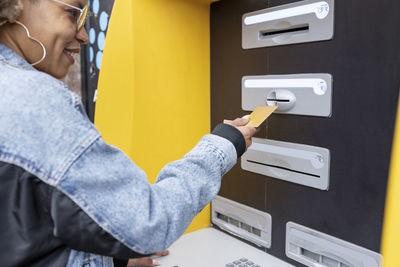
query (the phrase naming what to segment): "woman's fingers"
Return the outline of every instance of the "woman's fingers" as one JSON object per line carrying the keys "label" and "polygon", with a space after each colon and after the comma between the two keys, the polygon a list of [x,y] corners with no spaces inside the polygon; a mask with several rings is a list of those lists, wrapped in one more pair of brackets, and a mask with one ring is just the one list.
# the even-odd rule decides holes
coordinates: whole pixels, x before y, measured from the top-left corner
{"label": "woman's fingers", "polygon": [[155,259],[153,259],[149,257],[145,257],[143,258],[130,259],[128,262],[128,263],[127,267],[144,266],[148,267],[157,266],[159,265],[159,262]]}
{"label": "woman's fingers", "polygon": [[243,126],[244,126],[248,123],[250,115],[246,115],[241,118],[237,118],[234,120],[225,120],[227,119],[223,120],[224,125],[225,124],[228,124],[236,127]]}
{"label": "woman's fingers", "polygon": [[[143,258],[130,259],[128,262],[128,263],[127,267],[143,266],[147,266],[151,267],[153,266],[157,266],[160,264],[159,261],[150,257],[145,257]],[[169,254],[169,252],[168,250],[164,250],[155,253],[152,255],[159,257],[165,256]]]}
{"label": "woman's fingers", "polygon": [[245,116],[241,118],[236,118],[236,119],[232,121],[232,125],[237,127],[241,126],[245,126],[248,122],[249,120],[249,116]]}
{"label": "woman's fingers", "polygon": [[159,257],[164,256],[165,256],[169,254],[169,251],[168,250],[164,250],[162,251],[157,252],[153,255],[157,256],[161,256]]}

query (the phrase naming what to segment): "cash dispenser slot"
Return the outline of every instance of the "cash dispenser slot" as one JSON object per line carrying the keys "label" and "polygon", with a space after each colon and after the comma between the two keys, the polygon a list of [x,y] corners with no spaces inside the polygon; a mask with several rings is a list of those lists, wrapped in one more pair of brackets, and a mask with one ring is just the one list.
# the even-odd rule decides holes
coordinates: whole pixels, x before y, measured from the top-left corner
{"label": "cash dispenser slot", "polygon": [[272,36],[279,35],[287,33],[293,34],[291,33],[304,33],[309,31],[309,27],[308,25],[304,26],[300,25],[299,26],[291,27],[291,28],[276,30],[272,30],[274,29],[268,30],[260,31],[260,39],[264,38],[262,39],[268,38]]}
{"label": "cash dispenser slot", "polygon": [[242,47],[245,49],[283,45],[326,40],[332,39],[334,28],[334,0],[317,1],[315,0],[306,0],[302,1],[261,10],[244,14],[242,20]]}
{"label": "cash dispenser slot", "polygon": [[286,226],[286,256],[307,266],[314,267],[377,267],[381,266],[382,260],[382,256],[378,253],[361,247],[306,227],[289,221]]}
{"label": "cash dispenser slot", "polygon": [[222,229],[241,238],[245,239],[257,245],[269,248],[271,247],[271,242],[272,220],[271,215],[267,213],[228,199],[217,195],[212,202],[211,207],[211,217],[212,223],[218,226]]}
{"label": "cash dispenser slot", "polygon": [[242,169],[267,176],[307,186],[323,190],[328,190],[329,180],[330,153],[328,149],[324,148],[306,145],[285,142],[259,138],[253,138],[253,143],[242,156],[241,161],[241,165]]}
{"label": "cash dispenser slot", "polygon": [[277,105],[278,107],[275,113],[301,115],[326,117],[330,117],[332,112],[332,76],[329,74],[320,73],[318,74],[303,74],[281,75],[272,75],[244,76],[242,79],[242,110],[251,111],[261,105],[267,105],[272,106]]}
{"label": "cash dispenser slot", "polygon": [[292,172],[306,175],[318,178],[320,178],[320,175],[309,173],[304,172],[288,168],[276,165],[268,164],[255,161],[251,160],[247,160],[247,162],[248,162],[261,165],[266,166],[273,168],[281,169],[282,170],[286,170]]}

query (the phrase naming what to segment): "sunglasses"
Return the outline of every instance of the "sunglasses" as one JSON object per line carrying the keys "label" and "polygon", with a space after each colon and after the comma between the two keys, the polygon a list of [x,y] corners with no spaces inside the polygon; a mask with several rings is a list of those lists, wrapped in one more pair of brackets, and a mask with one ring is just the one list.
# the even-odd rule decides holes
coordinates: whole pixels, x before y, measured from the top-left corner
{"label": "sunglasses", "polygon": [[85,5],[82,9],[71,5],[59,0],[51,0],[53,1],[64,5],[79,11],[80,13],[79,17],[77,19],[77,31],[78,31],[84,26],[85,22],[88,12],[88,5]]}

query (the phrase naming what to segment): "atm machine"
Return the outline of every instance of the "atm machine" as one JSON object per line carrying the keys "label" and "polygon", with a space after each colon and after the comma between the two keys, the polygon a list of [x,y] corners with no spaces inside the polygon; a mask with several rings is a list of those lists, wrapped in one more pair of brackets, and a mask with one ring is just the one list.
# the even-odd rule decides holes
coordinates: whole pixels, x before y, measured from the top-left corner
{"label": "atm machine", "polygon": [[[289,0],[220,0],[210,5],[210,91],[211,129],[224,119],[248,114],[259,105],[277,105],[278,109],[259,130],[252,145],[223,180],[220,192],[211,205],[210,227],[184,235],[170,248],[171,254],[159,260],[164,267],[265,266],[282,267],[293,266],[334,267],[377,267],[382,265],[381,240],[386,193],[399,90],[400,48],[400,2],[396,0],[367,1],[311,0],[297,1]],[[121,121],[132,121],[133,125],[111,133],[118,137],[121,132],[129,132],[146,122],[137,115],[141,109],[168,104],[156,98],[158,105],[147,107],[137,99],[145,94],[129,91],[116,108],[121,110]],[[135,59],[132,50],[142,45],[140,37],[134,40],[140,45],[130,47],[126,44],[134,38],[127,38],[127,42],[119,44],[126,55],[113,54],[113,58],[126,61],[126,67],[112,74],[134,80],[127,70],[144,71],[126,59]],[[122,144],[128,143],[127,154],[136,157],[135,151],[146,145],[131,143],[142,138],[119,139]],[[98,114],[108,118],[115,129],[115,116],[110,116],[110,109],[102,108]],[[122,85],[122,80],[103,75],[103,83]],[[141,84],[132,80],[133,85],[149,85],[153,78],[163,75],[158,73]],[[128,99],[134,99],[136,108],[126,111]],[[120,16],[115,19],[132,28]],[[193,39],[203,32],[191,32]],[[111,89],[105,100],[115,95]],[[103,128],[102,121],[98,118],[98,125]],[[151,142],[159,142],[158,135]],[[157,43],[150,42],[151,47]]]}
{"label": "atm machine", "polygon": [[[361,1],[307,0],[298,2],[285,0],[254,1],[222,0],[211,4],[211,129],[225,119],[247,114],[260,105],[278,105],[278,108],[254,139],[252,145],[242,157],[240,161],[224,178],[219,196],[212,202],[212,221],[213,227],[235,236],[272,256],[292,265],[321,267],[382,266],[380,247],[387,181],[398,97],[400,61],[400,28],[400,1]],[[177,241],[178,248],[188,247],[186,239]],[[260,266],[278,266],[282,265],[264,260]],[[225,266],[246,266],[239,260]],[[244,248],[237,258],[246,258]],[[211,265],[176,265],[181,266],[216,266],[209,261]]]}

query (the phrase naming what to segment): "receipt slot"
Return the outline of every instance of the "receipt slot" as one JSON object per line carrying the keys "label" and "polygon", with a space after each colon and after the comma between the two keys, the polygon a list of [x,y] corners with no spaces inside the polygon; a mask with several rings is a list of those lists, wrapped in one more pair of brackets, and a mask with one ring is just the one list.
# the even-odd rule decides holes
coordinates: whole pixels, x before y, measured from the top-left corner
{"label": "receipt slot", "polygon": [[271,215],[267,213],[228,199],[220,196],[216,196],[212,203],[211,217],[212,223],[229,232],[234,235],[238,236],[251,242],[264,247],[269,248],[271,247],[272,219]]}
{"label": "receipt slot", "polygon": [[243,155],[241,158],[241,165],[242,169],[267,176],[319,189],[324,190],[328,190],[329,183],[330,153],[328,149],[319,147],[272,140],[257,138],[252,138],[253,143]]}
{"label": "receipt slot", "polygon": [[292,44],[325,40],[332,39],[334,28],[334,0],[317,1],[312,0],[303,1],[279,6],[244,14],[242,20],[242,46],[244,49]]}
{"label": "receipt slot", "polygon": [[314,267],[328,267],[332,266],[339,267],[381,267],[383,259],[381,254],[375,252],[348,242],[315,230],[293,222],[288,222],[286,226],[286,256],[307,266]]}
{"label": "receipt slot", "polygon": [[277,105],[278,107],[275,113],[279,113],[314,116],[331,117],[332,93],[332,76],[329,74],[296,74],[294,75],[275,75],[253,76],[244,76],[242,79],[242,110],[251,111],[261,105]]}

